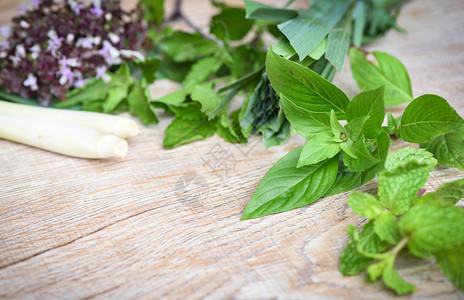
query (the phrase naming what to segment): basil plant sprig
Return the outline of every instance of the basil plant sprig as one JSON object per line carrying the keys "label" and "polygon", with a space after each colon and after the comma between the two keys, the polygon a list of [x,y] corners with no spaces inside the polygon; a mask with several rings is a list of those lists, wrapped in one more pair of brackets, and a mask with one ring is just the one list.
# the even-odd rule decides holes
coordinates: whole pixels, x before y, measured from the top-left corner
{"label": "basil plant sprig", "polygon": [[[299,64],[286,59],[275,53],[272,46],[266,56],[266,71],[273,88],[280,97],[285,115],[297,133],[307,139],[306,145],[290,152],[275,164],[264,177],[245,210],[242,219],[249,219],[286,211],[306,205],[320,198],[350,190],[360,186],[375,177],[377,173],[383,170],[390,146],[390,135],[394,134],[407,142],[420,143],[427,149],[433,148],[433,153],[441,163],[454,166],[462,163],[464,155],[462,146],[459,150],[457,141],[452,150],[460,155],[451,156],[442,144],[456,139],[454,135],[461,135],[464,121],[446,100],[436,95],[423,95],[413,100],[406,108],[400,121],[389,115],[387,126],[382,126],[385,116],[385,95],[390,96],[391,91],[396,89],[392,85],[403,87],[409,84],[409,75],[397,76],[396,80],[389,80],[387,76],[400,72],[406,72],[403,65],[394,58],[385,54],[378,55],[381,59],[394,60],[390,70],[372,64],[372,68],[378,68],[377,72],[384,72],[384,83],[372,90],[365,90],[350,100],[340,89],[313,71]],[[344,126],[340,123],[340,119],[347,122]],[[400,82],[407,79],[408,83]],[[358,82],[363,76],[358,76]]]}

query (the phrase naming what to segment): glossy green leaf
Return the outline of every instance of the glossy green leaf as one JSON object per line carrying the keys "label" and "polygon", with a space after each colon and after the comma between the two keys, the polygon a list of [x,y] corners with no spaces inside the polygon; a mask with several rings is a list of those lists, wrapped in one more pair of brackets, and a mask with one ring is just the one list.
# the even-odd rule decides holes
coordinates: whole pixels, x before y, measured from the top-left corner
{"label": "glossy green leaf", "polygon": [[277,26],[280,30],[287,38],[298,54],[301,61],[326,37],[329,32],[337,23],[342,17],[347,10],[351,2],[352,1],[340,0],[334,0],[332,1],[321,1],[317,2],[301,15],[295,18],[280,24]]}
{"label": "glossy green leaf", "polygon": [[356,118],[368,116],[369,118],[365,122],[361,132],[368,138],[374,138],[378,136],[382,130],[382,124],[385,117],[385,108],[383,98],[384,88],[383,86],[375,90],[366,91],[362,92],[353,98],[347,107],[346,112],[346,117],[349,122]]}
{"label": "glossy green leaf", "polygon": [[382,279],[385,284],[396,292],[396,294],[401,295],[411,293],[415,291],[415,286],[407,282],[399,276],[398,272],[394,268],[394,261],[395,257],[393,256],[385,261],[387,262],[382,272]]}
{"label": "glossy green leaf", "polygon": [[368,61],[365,55],[361,50],[354,48],[350,49],[350,59],[353,76],[358,85],[361,90],[369,90],[376,89],[385,84],[384,98],[384,102],[386,106],[396,105],[404,102],[408,102],[412,100],[412,89],[408,73],[404,66],[400,61],[386,53],[375,51],[372,53],[376,59],[378,64]]}
{"label": "glossy green leaf", "polygon": [[440,165],[458,168],[464,171],[464,127],[461,128],[442,135],[437,136],[420,145],[434,155]]}
{"label": "glossy green leaf", "polygon": [[129,110],[131,114],[139,117],[145,125],[158,123],[158,119],[155,112],[153,107],[150,103],[150,93],[146,84],[145,79],[135,83],[129,93],[127,99]]}
{"label": "glossy green leaf", "polygon": [[245,10],[241,8],[231,7],[224,7],[220,13],[212,17],[210,25],[210,32],[218,38],[222,40],[229,41],[239,40],[243,38],[250,30],[253,25],[253,21],[246,19],[245,16],[246,15]]}
{"label": "glossy green leaf", "polygon": [[260,217],[271,214],[282,212],[301,207],[315,201],[325,193],[330,188],[334,181],[337,174],[338,164],[338,157],[323,161],[317,164],[300,168],[296,167],[302,148],[302,146],[288,153],[271,168],[264,177],[258,186],[255,193],[245,209],[242,220]]}
{"label": "glossy green leaf", "polygon": [[298,161],[297,168],[318,163],[326,159],[333,157],[340,152],[340,147],[339,143],[331,141],[332,135],[329,133],[322,132],[322,133],[314,136],[309,139],[306,144],[303,148]]}
{"label": "glossy green leaf", "polygon": [[343,68],[345,60],[347,56],[351,38],[350,34],[351,28],[348,16],[348,14],[343,17],[329,33],[327,39],[327,50],[325,56],[326,59],[330,61],[339,72],[341,72]]}
{"label": "glossy green leaf", "polygon": [[340,120],[345,118],[344,113],[349,100],[345,94],[340,89],[311,70],[291,61],[285,59],[274,53],[271,47],[267,55],[266,64],[266,68],[269,79],[273,87],[277,93],[284,96],[302,111],[310,113],[330,113],[333,109]]}
{"label": "glossy green leaf", "polygon": [[357,140],[359,141],[354,142],[353,147],[354,152],[357,158],[354,158],[348,155],[343,155],[343,161],[350,171],[359,172],[364,171],[372,167],[382,161],[378,158],[373,156],[371,152],[367,147],[366,142],[362,139]]}
{"label": "glossy green leaf", "polygon": [[274,22],[283,22],[298,16],[298,11],[287,9],[281,8],[277,8],[261,3],[253,1],[249,1],[245,0],[246,18],[252,19],[263,20]]}
{"label": "glossy green leaf", "polygon": [[160,45],[159,45],[162,50],[166,53],[176,62],[181,62],[192,61],[197,60],[200,56],[204,56],[212,54],[218,47],[216,43],[212,40],[208,40],[203,37],[198,33],[190,33],[179,31],[175,31],[174,33],[164,39]]}
{"label": "glossy green leaf", "polygon": [[448,133],[464,126],[464,121],[448,103],[445,99],[439,96],[429,94],[418,97],[406,107],[401,120],[400,133],[402,139],[408,142],[415,143],[424,143],[434,137]]}

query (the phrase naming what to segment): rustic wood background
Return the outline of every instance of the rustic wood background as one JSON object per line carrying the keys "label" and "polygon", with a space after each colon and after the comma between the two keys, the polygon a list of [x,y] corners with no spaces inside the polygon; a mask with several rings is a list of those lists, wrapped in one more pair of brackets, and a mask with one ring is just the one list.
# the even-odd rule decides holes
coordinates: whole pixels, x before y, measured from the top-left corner
{"label": "rustic wood background", "polygon": [[[269,168],[288,151],[303,144],[303,139],[295,136],[285,145],[266,150],[256,136],[246,145],[232,145],[216,137],[171,150],[163,150],[162,143],[165,129],[172,118],[161,113],[160,124],[142,128],[143,135],[130,139],[129,153],[124,160],[88,160],[67,157],[2,140],[0,146],[0,298],[53,299],[110,298],[114,299],[147,298],[194,299],[198,298],[271,299],[333,298],[380,299],[395,296],[379,282],[366,284],[363,275],[344,277],[338,271],[339,256],[347,242],[346,226],[350,224],[360,224],[365,220],[356,216],[346,204],[348,193],[326,198],[304,208],[255,220],[243,221],[238,220],[260,180]],[[397,22],[409,32],[405,36],[392,31],[385,38],[367,47],[388,52],[403,61],[410,73],[415,96],[427,93],[435,93],[447,98],[460,114],[464,116],[464,0],[416,0],[406,3]],[[409,256],[396,262],[400,273],[407,281],[417,285],[417,293],[403,298],[422,298],[464,299],[464,293],[456,289],[442,273],[433,259],[421,261]],[[444,182],[464,177],[464,172],[451,168],[438,167],[432,174],[426,188],[431,192]],[[186,1],[184,9],[200,27],[205,25],[212,10],[205,1]],[[352,95],[355,90],[347,65],[344,73],[335,81]],[[152,88],[154,97],[176,88],[165,82],[159,82]],[[4,5],[1,15],[3,25],[16,11],[16,7]],[[359,189],[369,191],[376,189],[376,180]],[[404,106],[392,111],[399,113]]]}

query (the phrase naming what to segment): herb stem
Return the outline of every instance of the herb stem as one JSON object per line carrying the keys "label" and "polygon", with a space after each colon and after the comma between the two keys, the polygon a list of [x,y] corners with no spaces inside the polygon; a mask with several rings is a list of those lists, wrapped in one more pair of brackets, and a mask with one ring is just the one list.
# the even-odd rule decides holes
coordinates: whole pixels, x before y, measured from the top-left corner
{"label": "herb stem", "polygon": [[396,256],[401,250],[405,247],[409,240],[410,239],[409,236],[404,236],[397,245],[391,250],[391,254]]}

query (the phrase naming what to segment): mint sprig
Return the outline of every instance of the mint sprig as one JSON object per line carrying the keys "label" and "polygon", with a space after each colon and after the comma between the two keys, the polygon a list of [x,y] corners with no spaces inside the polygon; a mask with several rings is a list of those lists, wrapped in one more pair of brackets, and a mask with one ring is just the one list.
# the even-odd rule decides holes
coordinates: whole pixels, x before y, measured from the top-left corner
{"label": "mint sprig", "polygon": [[[358,192],[354,192],[350,195],[348,203],[354,212],[363,216],[370,220],[364,227],[361,233],[357,233],[357,227],[349,226],[347,230],[351,239],[340,258],[340,271],[345,275],[353,275],[363,270],[367,271],[367,281],[374,281],[381,278],[387,287],[391,288],[398,294],[414,293],[415,287],[404,280],[394,268],[394,262],[404,249],[408,249],[410,253],[420,258],[435,256],[444,273],[462,290],[463,272],[461,266],[464,259],[464,229],[464,209],[454,206],[464,193],[464,179],[445,184],[435,192],[417,197],[417,190],[422,187],[429,176],[429,171],[436,165],[436,161],[431,154],[422,149],[412,148],[403,148],[393,153],[388,157],[385,170],[379,173],[379,186],[377,198],[369,194]],[[365,247],[376,240],[375,247]],[[381,181],[380,178],[389,178]]]}

